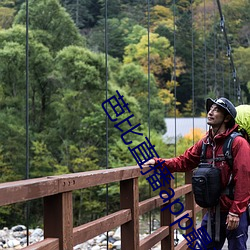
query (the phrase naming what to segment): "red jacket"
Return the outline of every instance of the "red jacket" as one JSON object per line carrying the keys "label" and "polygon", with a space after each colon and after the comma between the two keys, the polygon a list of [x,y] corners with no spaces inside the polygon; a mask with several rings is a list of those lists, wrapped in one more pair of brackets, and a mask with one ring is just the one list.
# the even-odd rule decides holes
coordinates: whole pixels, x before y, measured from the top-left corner
{"label": "red jacket", "polygon": [[[241,215],[245,211],[250,200],[250,145],[245,139],[238,135],[234,140],[232,145],[233,165],[233,178],[235,186],[234,187],[234,200],[231,200],[223,193],[220,199],[221,211],[227,212],[229,211],[236,214]],[[223,146],[225,139],[228,135],[234,131],[237,131],[238,125],[235,125],[232,129],[228,129],[225,133],[216,135],[213,140],[209,135],[211,131],[209,131],[204,138],[188,149],[183,154],[178,157],[169,159],[153,158],[157,161],[158,159],[161,163],[164,159],[166,163],[162,163],[162,165],[167,167],[171,172],[184,172],[189,171],[197,167],[200,162],[200,157],[202,149],[202,145],[203,141],[210,144],[207,147],[206,159],[213,159],[213,144],[214,146],[215,157],[223,157]],[[215,166],[221,169],[221,182],[223,189],[227,186],[230,177],[231,171],[226,161],[219,161],[215,162]]]}

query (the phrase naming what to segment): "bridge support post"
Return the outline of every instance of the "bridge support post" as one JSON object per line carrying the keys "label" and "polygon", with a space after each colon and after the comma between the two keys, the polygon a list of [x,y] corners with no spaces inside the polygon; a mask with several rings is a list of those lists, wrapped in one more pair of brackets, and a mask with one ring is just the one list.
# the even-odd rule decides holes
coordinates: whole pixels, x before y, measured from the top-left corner
{"label": "bridge support post", "polygon": [[139,197],[138,178],[133,178],[135,179],[125,180],[120,182],[120,199],[121,209],[130,209],[131,211],[132,220],[128,222],[121,226],[121,249],[138,250],[139,250]]}
{"label": "bridge support post", "polygon": [[[185,195],[185,204],[186,210],[191,210],[193,211],[192,216],[193,223],[193,227],[196,228],[196,204],[194,199],[193,192],[191,192]],[[191,184],[192,178],[192,172],[186,172],[185,175],[185,183],[187,184]],[[186,230],[186,234],[190,233],[192,231],[192,227],[190,227],[190,228]]]}
{"label": "bridge support post", "polygon": [[49,196],[44,198],[44,238],[59,238],[59,242],[60,250],[73,250],[73,221],[72,196],[72,192],[64,192],[66,193],[55,194],[57,195]]}
{"label": "bridge support post", "polygon": [[[169,235],[161,241],[161,250],[173,250],[174,248],[174,231],[173,227],[170,227],[170,224],[174,222],[174,215],[167,209],[165,210],[160,212],[160,216],[161,226],[169,226]],[[171,180],[170,183],[170,185],[166,185],[164,188],[162,185],[161,190],[168,190],[169,192],[168,187],[173,188],[173,180]],[[169,200],[169,202],[165,205],[164,204],[161,208],[165,206],[170,203],[175,199],[173,198]]]}

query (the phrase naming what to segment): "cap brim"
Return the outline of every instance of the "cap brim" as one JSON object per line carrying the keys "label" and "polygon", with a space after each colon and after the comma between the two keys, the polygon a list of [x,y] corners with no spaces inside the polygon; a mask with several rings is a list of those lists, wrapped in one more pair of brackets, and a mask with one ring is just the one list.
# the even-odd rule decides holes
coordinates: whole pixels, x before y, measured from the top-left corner
{"label": "cap brim", "polygon": [[212,105],[215,104],[214,100],[210,98],[208,98],[206,102],[206,107],[207,113],[208,113]]}

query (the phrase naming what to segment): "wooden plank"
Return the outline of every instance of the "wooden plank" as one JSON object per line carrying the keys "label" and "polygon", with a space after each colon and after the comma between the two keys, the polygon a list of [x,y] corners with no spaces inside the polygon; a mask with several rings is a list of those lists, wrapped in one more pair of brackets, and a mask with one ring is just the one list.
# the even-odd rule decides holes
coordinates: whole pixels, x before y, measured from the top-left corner
{"label": "wooden plank", "polygon": [[73,229],[73,238],[74,246],[78,244],[82,243],[96,236],[113,229],[129,221],[131,221],[131,213],[130,209],[124,209],[119,211],[103,217],[94,221],[85,224],[77,227]]}
{"label": "wooden plank", "polygon": [[196,204],[195,207],[195,209],[196,213],[201,212],[199,211],[206,212],[206,209],[203,208]]}
{"label": "wooden plank", "polygon": [[177,245],[174,249],[177,250],[186,250],[190,248],[187,246],[187,242],[188,241],[184,240],[182,242]]}
{"label": "wooden plank", "polygon": [[26,180],[17,181],[13,182],[3,183],[0,184],[0,206],[16,203],[44,197],[44,196],[53,195],[57,193],[58,193],[58,179],[53,177],[46,177],[42,178],[37,178]]}
{"label": "wooden plank", "polygon": [[[175,218],[174,221],[175,222],[182,217],[188,213],[190,218],[191,217],[193,216],[193,211],[191,210],[187,210],[185,211]],[[181,225],[190,220],[187,218],[185,218],[181,220]],[[171,228],[175,229],[179,228],[178,223],[174,224],[173,224]]]}
{"label": "wooden plank", "polygon": [[44,238],[59,238],[60,249],[67,250],[73,250],[73,219],[72,196],[72,192],[65,192],[67,193],[58,194],[53,196],[45,197],[44,200]]}
{"label": "wooden plank", "polygon": [[[193,229],[193,227],[196,228],[196,204],[194,198],[193,192],[191,192],[185,195],[185,207],[187,210],[191,210],[193,211],[192,218],[193,222],[193,226],[187,229],[185,234],[191,233]],[[185,175],[185,183],[191,183],[192,179],[192,172],[186,172]]]}
{"label": "wooden plank", "polygon": [[176,199],[183,195],[187,194],[192,192],[192,185],[190,184],[186,184],[182,186],[175,189],[174,188],[175,194],[174,198]]}
{"label": "wooden plank", "polygon": [[122,180],[126,180],[140,176],[140,169],[136,166],[131,166],[129,167],[124,167],[112,169],[83,172],[78,173],[44,177],[18,181],[3,183],[0,184],[0,206],[21,202],[44,197],[57,194],[57,193],[64,192],[106,184],[114,182],[118,182]]}
{"label": "wooden plank", "polygon": [[[156,196],[151,198],[150,198],[139,203],[139,214],[142,215],[154,209],[159,207],[163,204],[163,199],[160,198],[160,196]],[[175,199],[183,195],[191,192],[192,190],[192,186],[189,184],[185,185],[181,186],[183,187],[179,187],[175,189],[174,188],[175,194],[174,199],[175,197]],[[161,196],[164,198],[167,198],[168,196],[169,195],[165,194]],[[164,204],[167,204],[169,202],[165,202]]]}
{"label": "wooden plank", "polygon": [[91,187],[114,182],[118,182],[124,180],[126,180],[139,177],[141,175],[140,173],[140,169],[136,166],[129,166],[131,167],[113,168],[115,169],[100,170],[84,172],[80,173],[70,174],[58,176],[59,180],[59,186],[60,192],[62,192],[79,189]]}
{"label": "wooden plank", "polygon": [[140,250],[147,250],[151,248],[160,241],[169,235],[169,228],[168,226],[164,226],[162,227],[161,227],[151,234],[147,236],[147,237],[140,241]]}
{"label": "wooden plank", "polygon": [[138,250],[139,250],[139,197],[138,178],[133,178],[135,179],[125,180],[121,181],[120,186],[120,203],[121,209],[130,209],[131,211],[131,221],[130,221],[126,223],[121,226],[121,249]]}
{"label": "wooden plank", "polygon": [[[161,206],[162,204],[163,206],[163,200],[159,197],[161,196],[157,196],[150,198],[146,200],[140,202],[139,205],[139,215],[142,215],[152,210]],[[166,193],[165,195],[162,196],[164,197],[168,198],[167,197]]]}
{"label": "wooden plank", "polygon": [[59,239],[53,238],[47,238],[40,242],[35,243],[24,248],[21,249],[25,250],[59,250]]}

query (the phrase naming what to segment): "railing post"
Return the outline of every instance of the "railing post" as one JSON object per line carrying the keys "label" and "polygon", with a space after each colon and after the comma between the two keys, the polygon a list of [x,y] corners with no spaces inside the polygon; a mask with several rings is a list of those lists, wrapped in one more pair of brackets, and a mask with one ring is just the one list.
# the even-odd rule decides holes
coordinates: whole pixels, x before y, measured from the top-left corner
{"label": "railing post", "polygon": [[[193,212],[192,217],[193,223],[193,227],[196,228],[196,204],[194,199],[193,192],[191,192],[185,195],[185,204],[186,210],[192,210]],[[192,172],[186,172],[185,175],[185,184],[191,184],[192,176]],[[186,234],[191,232],[192,231],[192,227],[190,227],[190,228],[186,230]]]}
{"label": "railing post", "polygon": [[59,242],[60,250],[73,250],[73,222],[72,199],[72,192],[66,192],[50,196],[44,198],[44,238],[59,238]]}
{"label": "railing post", "polygon": [[[170,225],[173,221],[174,223],[174,215],[167,209],[165,210],[160,212],[160,218],[161,226],[169,226],[169,235],[161,241],[161,250],[173,250],[174,248],[174,231],[173,227],[170,227]],[[166,185],[165,187],[161,187],[161,190],[167,190],[169,191],[167,192],[172,192],[167,189],[170,187],[173,188],[173,180],[171,180],[170,183],[170,185]],[[162,206],[160,207],[162,208],[173,201],[175,199],[173,198],[169,200],[169,202]]]}
{"label": "railing post", "polygon": [[120,203],[121,209],[131,209],[131,212],[132,220],[128,222],[121,226],[121,249],[138,250],[139,250],[139,197],[138,178],[134,178],[134,179],[125,180],[120,182]]}

